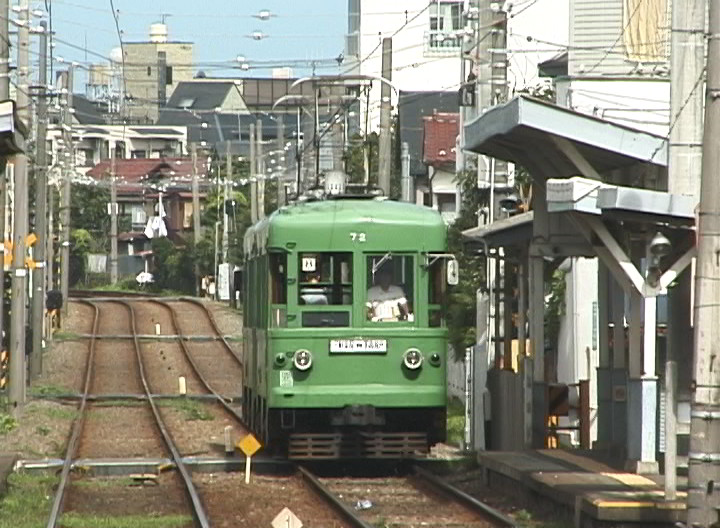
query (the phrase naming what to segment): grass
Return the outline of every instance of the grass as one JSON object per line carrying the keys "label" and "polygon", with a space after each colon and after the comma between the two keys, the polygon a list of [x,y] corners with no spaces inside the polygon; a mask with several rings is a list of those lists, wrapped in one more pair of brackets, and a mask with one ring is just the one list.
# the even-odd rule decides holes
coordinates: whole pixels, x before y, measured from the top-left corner
{"label": "grass", "polygon": [[453,445],[462,447],[464,443],[465,421],[465,409],[463,403],[456,399],[452,399],[448,404],[447,411],[447,443]]}
{"label": "grass", "polygon": [[8,414],[4,413],[0,413],[0,435],[6,435],[18,426],[17,420]]}
{"label": "grass", "polygon": [[15,473],[9,476],[8,483],[9,487],[7,495],[0,500],[0,528],[33,528],[46,525],[51,506],[53,494],[53,489],[58,479],[53,475],[35,473],[31,474]]}
{"label": "grass", "polygon": [[70,394],[76,392],[66,387],[61,386],[47,385],[38,385],[31,387],[30,392],[30,396],[41,397],[55,397],[61,395]]}
{"label": "grass", "polygon": [[60,420],[70,420],[75,419],[78,413],[77,409],[72,408],[58,407],[48,407],[43,409],[40,411],[48,417],[48,418]]}
{"label": "grass", "polygon": [[209,421],[214,419],[214,416],[209,412],[204,404],[200,402],[190,399],[181,398],[177,399],[164,400],[159,404],[162,406],[173,408],[183,413],[187,421],[192,421],[196,420]]}
{"label": "grass", "polygon": [[70,528],[171,528],[181,526],[185,526],[192,523],[192,517],[185,515],[168,515],[158,516],[148,515],[108,516],[98,516],[87,514],[70,513],[62,516],[60,523],[63,527]]}

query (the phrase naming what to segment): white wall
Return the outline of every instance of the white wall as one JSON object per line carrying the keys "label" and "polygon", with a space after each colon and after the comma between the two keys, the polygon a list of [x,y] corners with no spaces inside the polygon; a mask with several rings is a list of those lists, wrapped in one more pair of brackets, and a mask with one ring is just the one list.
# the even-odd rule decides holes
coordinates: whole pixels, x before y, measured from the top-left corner
{"label": "white wall", "polygon": [[537,75],[537,64],[550,59],[566,49],[569,39],[569,0],[538,0],[534,2],[515,2],[516,6],[510,7],[508,17],[508,71],[509,93],[511,95],[524,88],[536,85],[543,80]]}
{"label": "white wall", "polygon": [[602,118],[623,125],[664,136],[669,132],[669,110],[670,82],[666,79],[644,79],[638,78],[626,79],[590,80],[576,79],[558,82],[558,104],[570,107],[580,112]]}
{"label": "white wall", "polygon": [[[590,400],[591,442],[597,439],[597,389],[596,372],[599,362],[598,344],[599,334],[597,310],[598,287],[597,282],[598,266],[596,258],[573,257],[568,259],[563,265],[567,268],[566,281],[565,316],[561,322],[558,345],[557,377],[559,383],[574,383],[583,379],[589,379]],[[577,403],[573,398],[571,390],[571,404]],[[578,441],[577,435],[571,435]]]}

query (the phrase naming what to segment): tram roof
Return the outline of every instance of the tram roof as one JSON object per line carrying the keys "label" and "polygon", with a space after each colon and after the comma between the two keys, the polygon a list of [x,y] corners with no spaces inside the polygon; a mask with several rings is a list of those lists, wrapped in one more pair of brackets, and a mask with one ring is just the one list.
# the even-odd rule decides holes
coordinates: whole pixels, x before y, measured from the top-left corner
{"label": "tram roof", "polygon": [[311,248],[315,250],[340,250],[347,251],[358,249],[358,240],[353,241],[350,233],[365,233],[363,247],[369,250],[424,251],[441,251],[445,249],[447,232],[447,227],[439,213],[430,208],[413,204],[388,200],[350,198],[313,201],[295,204],[283,207],[249,230],[250,236],[255,236],[256,248],[266,245],[283,247],[294,242],[298,247]]}

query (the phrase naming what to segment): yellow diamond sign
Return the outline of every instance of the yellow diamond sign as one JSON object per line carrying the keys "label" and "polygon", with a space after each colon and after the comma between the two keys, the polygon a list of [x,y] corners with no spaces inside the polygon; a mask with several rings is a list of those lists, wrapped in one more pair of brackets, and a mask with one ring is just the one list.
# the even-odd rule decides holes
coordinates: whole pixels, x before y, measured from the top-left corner
{"label": "yellow diamond sign", "polygon": [[251,457],[262,447],[258,440],[251,434],[248,434],[240,441],[236,445],[247,457]]}

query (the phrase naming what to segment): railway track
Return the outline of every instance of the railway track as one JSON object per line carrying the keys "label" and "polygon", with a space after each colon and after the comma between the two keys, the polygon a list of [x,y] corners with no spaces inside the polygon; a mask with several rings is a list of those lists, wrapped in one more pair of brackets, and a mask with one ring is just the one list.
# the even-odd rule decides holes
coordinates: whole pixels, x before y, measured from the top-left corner
{"label": "railway track", "polygon": [[[131,304],[123,301],[116,302],[126,309],[131,334],[135,335],[131,345],[134,350],[138,377],[145,397],[143,401],[149,408],[154,420],[154,426],[162,441],[176,471],[176,477],[165,479],[162,485],[164,487],[162,495],[169,501],[175,493],[181,492],[184,496],[185,514],[193,519],[192,525],[202,527],[210,527],[209,521],[198,492],[194,485],[189,471],[162,417],[156,397],[151,391],[147,379],[140,343],[137,337],[135,311]],[[70,474],[81,443],[91,443],[94,439],[83,436],[88,415],[88,398],[95,379],[97,355],[97,340],[93,337],[90,340],[82,395],[77,415],[66,450],[59,481],[47,525],[48,528],[56,527],[65,511],[64,505],[68,496],[75,492],[82,496],[82,490],[75,491],[83,477],[72,479]],[[85,301],[94,308],[93,336],[99,333],[101,310],[96,303]],[[97,509],[92,512],[101,515],[103,510]],[[95,502],[94,507],[103,506]],[[178,491],[177,486],[183,488]]]}
{"label": "railway track", "polygon": [[306,468],[300,467],[299,472],[316,493],[334,507],[354,528],[372,528],[378,526],[432,526],[438,528],[484,528],[489,527],[516,528],[515,522],[509,517],[447,483],[438,477],[418,467],[413,467],[413,474],[406,477],[340,478],[318,477]]}

